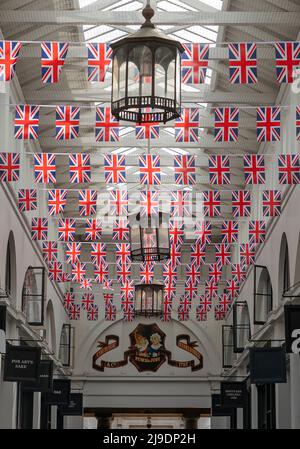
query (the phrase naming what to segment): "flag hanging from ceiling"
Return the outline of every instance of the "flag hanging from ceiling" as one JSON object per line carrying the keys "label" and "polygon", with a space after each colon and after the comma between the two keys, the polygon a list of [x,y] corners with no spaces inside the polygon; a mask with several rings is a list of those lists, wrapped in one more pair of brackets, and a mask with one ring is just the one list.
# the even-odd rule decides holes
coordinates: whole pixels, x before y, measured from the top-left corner
{"label": "flag hanging from ceiling", "polygon": [[72,140],[77,138],[79,134],[80,107],[72,106],[56,106],[56,140]]}
{"label": "flag hanging from ceiling", "polygon": [[128,219],[124,218],[120,218],[116,220],[114,220],[113,229],[112,240],[124,240],[128,241],[129,239],[129,223]]}
{"label": "flag hanging from ceiling", "polygon": [[231,271],[232,279],[240,283],[246,279],[246,273],[247,275],[246,267],[241,265],[242,264],[236,263],[238,264],[232,264],[231,267]]}
{"label": "flag hanging from ceiling", "polygon": [[95,133],[96,141],[103,142],[119,142],[119,123],[117,119],[111,114],[111,108],[107,106],[108,107],[96,107],[96,114]]}
{"label": "flag hanging from ceiling", "polygon": [[169,231],[170,243],[172,244],[179,245],[177,244],[182,245],[184,242],[184,227],[183,223],[179,223],[176,221],[170,220],[169,223]]}
{"label": "flag hanging from ceiling", "polygon": [[234,279],[231,279],[226,281],[226,293],[228,296],[231,301],[239,296],[240,285],[238,281]]}
{"label": "flag hanging from ceiling", "polygon": [[244,171],[245,181],[246,185],[259,184],[265,184],[265,160],[263,155],[244,155]]}
{"label": "flag hanging from ceiling", "polygon": [[91,181],[90,154],[70,154],[69,157],[70,182],[71,183],[90,183]]}
{"label": "flag hanging from ceiling", "polygon": [[81,314],[81,309],[79,304],[75,304],[71,306],[70,306],[68,310],[68,317],[70,321],[75,321],[80,320]]}
{"label": "flag hanging from ceiling", "polygon": [[48,212],[50,216],[60,214],[64,212],[67,200],[67,190],[59,189],[55,189],[53,190],[49,190],[48,193]]}
{"label": "flag hanging from ceiling", "polygon": [[209,48],[209,44],[187,43],[183,43],[184,51],[181,57],[181,72],[182,82],[185,84],[201,84],[205,83],[206,73],[208,65]]}
{"label": "flag hanging from ceiling", "polygon": [[123,309],[123,320],[126,322],[132,322],[134,320],[135,316],[134,304],[133,306],[131,303],[131,305]]}
{"label": "flag hanging from ceiling", "polygon": [[274,107],[267,106],[269,107],[261,107],[257,108],[257,125],[256,123],[257,131],[257,140],[260,142],[280,141],[281,131],[281,111],[280,107]]}
{"label": "flag hanging from ceiling", "polygon": [[180,190],[178,191],[171,191],[170,213],[170,217],[172,218],[177,217],[188,217],[192,215],[192,193],[189,191],[184,191]]}
{"label": "flag hanging from ceiling", "polygon": [[232,191],[232,211],[233,217],[249,217],[251,214],[251,191],[239,190],[237,191]]}
{"label": "flag hanging from ceiling", "polygon": [[106,281],[108,280],[109,271],[108,268],[108,263],[106,262],[102,262],[101,264],[97,265],[94,264],[94,282],[102,284]]}
{"label": "flag hanging from ceiling", "polygon": [[98,305],[94,304],[87,309],[87,320],[90,321],[97,321],[99,316],[99,310]]}
{"label": "flag hanging from ceiling", "polygon": [[73,242],[69,243],[66,243],[65,258],[66,256],[66,263],[72,264],[76,264],[81,261],[80,260],[81,250],[81,246],[82,246],[80,242]]}
{"label": "flag hanging from ceiling", "polygon": [[229,155],[213,155],[209,157],[209,172],[210,184],[219,185],[230,184],[230,170]]}
{"label": "flag hanging from ceiling", "polygon": [[163,276],[165,287],[167,284],[174,285],[175,285],[177,280],[177,266],[172,264],[171,260],[168,260],[163,266]]}
{"label": "flag hanging from ceiling", "polygon": [[178,321],[184,322],[182,321],[188,321],[189,319],[189,313],[190,311],[185,309],[184,305],[183,304],[179,304],[178,309]]}
{"label": "flag hanging from ceiling", "polygon": [[119,189],[115,190],[112,190],[108,193],[110,193],[110,214],[113,215],[127,217],[128,213],[128,193],[126,189]]}
{"label": "flag hanging from ceiling", "polygon": [[108,69],[111,65],[112,58],[112,49],[110,45],[106,43],[87,43],[88,55],[88,82],[104,82],[106,73]]}
{"label": "flag hanging from ceiling", "polygon": [[164,297],[162,303],[162,313],[160,316],[160,320],[164,322],[168,322],[171,320],[172,306],[172,299],[166,298],[164,294]]}
{"label": "flag hanging from ceiling", "polygon": [[126,183],[126,173],[125,156],[123,155],[107,154],[109,155],[104,155],[104,166],[105,182],[108,184],[115,184]]}
{"label": "flag hanging from ceiling", "polygon": [[32,240],[47,240],[48,236],[48,219],[46,218],[32,218],[31,225],[31,236]]}
{"label": "flag hanging from ceiling", "polygon": [[159,200],[158,193],[157,191],[153,191],[147,190],[149,191],[141,191],[140,194],[140,213],[142,217],[147,216],[147,217],[154,216],[158,216],[159,210]]}
{"label": "flag hanging from ceiling", "polygon": [[223,310],[225,314],[229,310],[232,304],[232,301],[226,293],[221,294],[223,295],[219,295],[218,300],[218,304],[217,304],[220,308],[220,310]]}
{"label": "flag hanging from ceiling", "polygon": [[79,214],[80,216],[84,216],[95,215],[97,210],[97,191],[95,190],[79,190],[78,194],[79,200]]}
{"label": "flag hanging from ceiling", "polygon": [[148,155],[140,155],[139,158],[140,183],[143,185],[158,185],[161,183],[160,162],[160,156],[147,154]]}
{"label": "flag hanging from ceiling", "polygon": [[211,312],[212,305],[212,301],[204,295],[200,295],[199,300],[201,301],[200,302],[196,307],[196,320],[199,321],[207,321],[207,315],[210,310]]}
{"label": "flag hanging from ceiling", "polygon": [[235,142],[238,140],[239,120],[239,109],[232,107],[224,107],[220,108],[215,108],[215,141],[222,142]]}
{"label": "flag hanging from ceiling", "polygon": [[64,295],[64,306],[65,310],[69,310],[69,308],[75,304],[75,294],[72,292],[67,291]]}
{"label": "flag hanging from ceiling", "polygon": [[200,113],[198,108],[184,108],[181,113],[180,117],[175,120],[175,138],[176,142],[198,142],[199,128],[199,121]]}
{"label": "flag hanging from ceiling", "polygon": [[217,298],[218,294],[219,287],[218,286],[218,279],[216,283],[213,278],[208,279],[210,280],[205,281],[205,296],[209,299],[211,300]]}
{"label": "flag hanging from ceiling", "polygon": [[15,182],[19,180],[20,172],[20,154],[16,153],[2,153],[4,152],[0,153],[0,182]]}
{"label": "flag hanging from ceiling", "polygon": [[[159,138],[159,130],[160,132],[159,122],[155,122],[155,113],[153,118],[152,116],[153,114],[150,115],[151,111],[151,108],[146,108],[142,111],[145,116],[145,121],[141,123],[137,123],[135,129],[135,136],[137,140],[142,140],[155,139]],[[149,113],[149,115],[146,114]]]}
{"label": "flag hanging from ceiling", "polygon": [[106,244],[103,242],[99,242],[95,243],[91,243],[91,260],[93,264],[98,266],[103,263],[104,265],[106,262],[107,253],[106,248]]}
{"label": "flag hanging from ceiling", "polygon": [[63,272],[62,267],[62,263],[57,261],[53,261],[48,263],[48,276],[50,280],[55,282],[59,282],[61,281],[61,277]]}
{"label": "flag hanging from ceiling", "polygon": [[59,219],[58,234],[58,240],[61,241],[74,241],[75,235],[75,219],[70,219],[66,218],[68,219]]}
{"label": "flag hanging from ceiling", "polygon": [[203,244],[209,244],[211,243],[212,235],[212,227],[211,222],[207,221],[197,221],[195,227],[194,234],[196,237],[196,243]]}
{"label": "flag hanging from ceiling", "polygon": [[15,72],[16,66],[19,56],[20,51],[22,46],[22,42],[8,41],[0,41],[0,81],[9,81],[13,79]]}
{"label": "flag hanging from ceiling", "polygon": [[43,259],[44,259],[46,263],[52,262],[57,260],[58,249],[58,245],[56,241],[43,241],[42,244],[42,249]]}
{"label": "flag hanging from ceiling", "polygon": [[191,262],[191,263],[186,265],[186,286],[189,284],[196,286],[200,284],[201,275],[200,264],[198,264]]}
{"label": "flag hanging from ceiling", "polygon": [[218,284],[218,283],[222,277],[222,266],[221,266],[217,263],[211,263],[213,264],[209,264],[209,272],[208,277],[209,281],[212,281],[213,283]]}
{"label": "flag hanging from ceiling", "polygon": [[296,71],[300,64],[300,42],[275,42],[275,53],[276,69],[277,81],[280,83],[293,83],[297,75]]}
{"label": "flag hanging from ceiling", "polygon": [[178,185],[196,185],[195,160],[195,156],[185,155],[175,155],[174,160],[175,183]]}
{"label": "flag hanging from ceiling", "polygon": [[85,241],[101,240],[102,232],[102,224],[101,220],[95,219],[87,219],[86,223],[85,234]]}
{"label": "flag hanging from ceiling", "polygon": [[229,265],[231,262],[231,253],[230,244],[224,243],[220,243],[222,244],[215,244],[215,251],[216,263],[217,263],[220,268],[224,265]]}
{"label": "flag hanging from ceiling", "polygon": [[206,244],[196,243],[191,246],[190,257],[191,257],[191,261],[194,265],[199,266],[205,263],[206,251]]}
{"label": "flag hanging from ceiling", "polygon": [[40,153],[36,153],[38,154],[34,154],[34,175],[36,183],[56,183],[56,159],[54,154]]}
{"label": "flag hanging from ceiling", "polygon": [[120,289],[121,294],[122,304],[121,303],[122,309],[128,305],[123,303],[126,302],[124,301],[130,300],[130,304],[132,303],[134,306],[134,285],[133,280],[126,280],[125,282],[121,284]]}
{"label": "flag hanging from ceiling", "polygon": [[79,263],[72,265],[71,276],[72,274],[72,282],[75,282],[80,283],[83,278],[85,277],[86,271],[86,263],[77,262]]}
{"label": "flag hanging from ceiling", "polygon": [[69,45],[68,43],[52,42],[41,42],[41,70],[42,82],[45,84],[52,83],[56,83],[59,81],[62,70],[68,51]]}
{"label": "flag hanging from ceiling", "polygon": [[221,233],[222,239],[222,243],[230,243],[228,244],[234,243],[238,241],[238,232],[239,226],[238,221],[227,220],[222,222]]}
{"label": "flag hanging from ceiling", "polygon": [[92,290],[92,280],[89,278],[83,278],[80,282],[80,287],[78,288],[82,289],[87,290]]}
{"label": "flag hanging from ceiling", "polygon": [[203,215],[206,217],[213,217],[220,216],[221,214],[221,209],[220,192],[216,191],[204,191],[203,194]]}
{"label": "flag hanging from ceiling", "polygon": [[180,245],[176,245],[172,244],[170,246],[170,261],[173,267],[177,267],[180,263],[181,259],[181,249]]}
{"label": "flag hanging from ceiling", "polygon": [[300,139],[300,106],[296,106],[296,140],[299,141]]}
{"label": "flag hanging from ceiling", "polygon": [[37,190],[35,189],[19,189],[18,192],[18,208],[20,212],[24,212],[33,211],[37,210]]}
{"label": "flag hanging from ceiling", "polygon": [[116,243],[116,260],[117,264],[130,264],[131,262],[131,258],[130,243]]}
{"label": "flag hanging from ceiling", "polygon": [[253,84],[257,83],[257,47],[256,43],[245,43],[228,43],[229,57],[229,70],[230,82],[233,84]]}
{"label": "flag hanging from ceiling", "polygon": [[39,116],[40,106],[28,105],[16,105],[15,109],[14,130],[14,135],[15,139],[30,140],[38,140],[39,120]]}
{"label": "flag hanging from ceiling", "polygon": [[264,243],[266,235],[266,222],[263,220],[250,220],[249,223],[249,243],[254,244]]}
{"label": "flag hanging from ceiling", "polygon": [[118,283],[122,284],[121,285],[125,284],[130,280],[131,272],[131,263],[119,263],[117,260],[116,270]]}
{"label": "flag hanging from ceiling", "polygon": [[240,263],[242,267],[248,266],[249,265],[253,265],[255,262],[255,255],[256,245],[254,244],[247,243],[245,244],[241,244],[240,247]]}
{"label": "flag hanging from ceiling", "polygon": [[116,307],[115,305],[110,303],[111,304],[105,304],[105,320],[108,321],[115,321],[116,319],[116,314],[117,312]]}
{"label": "flag hanging from ceiling", "polygon": [[140,264],[140,282],[143,284],[150,284],[153,282],[155,265],[153,262],[145,262]]}
{"label": "flag hanging from ceiling", "polygon": [[164,299],[170,300],[171,301],[176,298],[176,285],[175,285],[171,283],[164,283]]}
{"label": "flag hanging from ceiling", "polygon": [[279,184],[300,184],[300,162],[298,154],[283,154],[278,156],[278,168]]}
{"label": "flag hanging from ceiling", "polygon": [[279,216],[281,213],[281,191],[279,190],[266,190],[262,192],[262,199],[263,215],[264,217],[268,217]]}
{"label": "flag hanging from ceiling", "polygon": [[89,306],[93,306],[95,302],[94,295],[93,293],[84,293],[82,297],[81,303],[81,307],[83,310],[87,310],[91,307]]}

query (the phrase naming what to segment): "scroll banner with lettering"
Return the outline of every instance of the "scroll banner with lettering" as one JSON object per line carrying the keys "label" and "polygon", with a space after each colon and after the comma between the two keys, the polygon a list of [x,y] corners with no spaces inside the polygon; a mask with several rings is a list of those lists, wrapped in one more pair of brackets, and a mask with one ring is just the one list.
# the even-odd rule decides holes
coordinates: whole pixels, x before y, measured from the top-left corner
{"label": "scroll banner with lettering", "polygon": [[52,392],[53,386],[53,362],[50,360],[41,360],[40,365],[40,369],[39,378],[37,382],[35,383],[27,383],[23,385],[22,384],[22,389],[26,391],[29,391],[47,393]]}
{"label": "scroll banner with lettering", "polygon": [[284,307],[285,325],[285,331],[286,353],[293,353],[300,354],[300,305],[287,305]]}
{"label": "scroll banner with lettering", "polygon": [[246,407],[247,403],[247,389],[246,382],[221,382],[221,403],[222,407],[242,408]]}
{"label": "scroll banner with lettering", "polygon": [[193,355],[197,360],[178,361],[173,359],[171,351],[165,349],[165,333],[155,324],[139,324],[133,332],[129,335],[130,341],[130,346],[126,352],[125,350],[123,359],[118,361],[111,361],[99,360],[105,354],[115,349],[119,346],[119,337],[116,335],[107,335],[104,342],[99,341],[99,345],[100,349],[93,355],[93,368],[103,372],[105,368],[116,368],[124,366],[130,361],[140,372],[147,371],[155,372],[166,362],[170,365],[179,368],[191,368],[192,371],[200,370],[203,366],[203,357],[196,347],[198,343],[191,340],[189,335],[181,334],[176,337],[176,346],[181,349]]}
{"label": "scroll banner with lettering", "polygon": [[3,381],[20,382],[37,382],[39,378],[40,370],[40,365],[41,349],[36,347],[22,346],[14,346],[7,343],[6,350],[4,369],[4,374]]}

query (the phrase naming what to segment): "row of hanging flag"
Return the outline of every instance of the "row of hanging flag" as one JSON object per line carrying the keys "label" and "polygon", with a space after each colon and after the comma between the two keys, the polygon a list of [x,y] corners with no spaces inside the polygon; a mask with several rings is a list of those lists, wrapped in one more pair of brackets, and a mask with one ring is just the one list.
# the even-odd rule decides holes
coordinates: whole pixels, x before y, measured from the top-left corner
{"label": "row of hanging flag", "polygon": [[[270,142],[281,141],[281,106],[262,106],[256,108],[256,126],[257,142]],[[214,141],[219,142],[237,142],[239,137],[239,107],[219,107],[214,109]],[[17,105],[15,109],[14,130],[14,138],[24,140],[37,140],[39,136],[39,116],[40,106],[34,105]],[[80,108],[76,106],[64,105],[66,106],[56,106],[55,135],[56,140],[73,140],[79,137],[80,115]],[[175,138],[176,142],[194,143],[199,141],[201,124],[199,108],[182,108],[180,117],[174,121]],[[120,122],[112,115],[110,106],[96,106],[95,137],[96,142],[120,142]],[[160,126],[158,122],[148,123],[137,123],[135,129],[135,137],[139,140],[160,138]],[[296,139],[300,141],[300,106],[295,106],[295,117]]]}
{"label": "row of hanging flag", "polygon": [[[229,81],[233,84],[254,84],[258,82],[257,69],[257,44],[250,42],[228,43]],[[184,51],[181,57],[182,73],[182,83],[187,84],[200,84],[205,82],[209,59],[209,44],[183,43]],[[58,83],[69,49],[70,44],[62,42],[41,42],[41,79],[43,84]],[[274,56],[276,73],[278,83],[293,83],[295,70],[300,64],[300,42],[273,42],[275,52]],[[108,43],[87,43],[87,79],[91,82],[104,82],[106,74],[111,65],[112,59],[112,49]],[[0,81],[10,81],[14,76],[22,45],[22,41],[0,41]],[[152,83],[151,76],[146,78],[148,83]],[[138,75],[135,82],[139,81]]]}

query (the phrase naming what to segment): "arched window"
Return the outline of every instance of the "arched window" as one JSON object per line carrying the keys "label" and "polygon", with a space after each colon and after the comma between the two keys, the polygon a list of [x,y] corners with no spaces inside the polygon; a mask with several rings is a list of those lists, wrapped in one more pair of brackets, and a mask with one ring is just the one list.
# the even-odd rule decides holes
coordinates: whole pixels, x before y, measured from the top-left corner
{"label": "arched window", "polygon": [[33,325],[43,325],[44,319],[44,267],[29,267],[26,272],[22,292],[22,310],[26,317],[28,324]]}
{"label": "arched window", "polygon": [[286,236],[285,232],[282,236],[279,258],[279,271],[278,275],[279,287],[279,295],[283,296],[284,292],[288,291],[290,287],[290,278],[289,255],[288,245]]}
{"label": "arched window", "polygon": [[55,353],[56,351],[56,336],[55,325],[54,314],[53,305],[51,300],[49,300],[47,305],[46,312],[46,339],[48,343],[49,348]]}
{"label": "arched window", "polygon": [[243,352],[246,344],[251,337],[251,333],[250,318],[248,306],[246,301],[236,301],[233,306],[233,332],[234,352],[237,353]]}
{"label": "arched window", "polygon": [[270,276],[267,267],[258,265],[254,265],[254,324],[263,324],[267,321],[269,313],[270,313],[273,307],[273,290]]}
{"label": "arched window", "polygon": [[8,239],[6,255],[5,276],[5,290],[8,296],[15,299],[16,279],[16,263],[15,244],[14,237],[11,231]]}
{"label": "arched window", "polygon": [[70,324],[64,324],[62,328],[60,340],[59,353],[59,358],[61,361],[63,366],[71,366],[72,361],[73,339],[73,329]]}

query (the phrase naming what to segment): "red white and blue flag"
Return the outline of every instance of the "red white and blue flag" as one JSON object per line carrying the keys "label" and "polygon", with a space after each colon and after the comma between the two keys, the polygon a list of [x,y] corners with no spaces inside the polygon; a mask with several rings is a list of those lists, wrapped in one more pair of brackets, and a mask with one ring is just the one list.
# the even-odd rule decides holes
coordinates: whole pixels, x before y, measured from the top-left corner
{"label": "red white and blue flag", "polygon": [[142,217],[146,216],[148,217],[153,216],[157,216],[159,212],[159,200],[158,193],[157,191],[153,191],[147,190],[149,191],[141,191],[140,194],[140,213]]}
{"label": "red white and blue flag", "polygon": [[57,282],[61,282],[61,278],[63,273],[62,267],[62,263],[57,261],[53,261],[48,263],[48,276],[51,281]]}
{"label": "red white and blue flag", "polygon": [[199,298],[199,303],[196,307],[196,320],[199,321],[206,321],[207,319],[207,313],[211,311],[212,307],[212,300],[205,295],[200,295]]}
{"label": "red white and blue flag", "polygon": [[117,119],[111,114],[111,108],[107,106],[108,107],[96,107],[96,114],[95,133],[96,141],[101,142],[119,142],[119,123]]}
{"label": "red white and blue flag", "polygon": [[79,212],[80,216],[85,216],[94,215],[96,214],[97,206],[97,191],[95,190],[79,190],[78,194],[79,198]]}
{"label": "red white and blue flag", "polygon": [[215,251],[216,263],[221,267],[224,265],[229,265],[231,262],[231,253],[230,244],[224,243],[220,243],[222,244],[215,244]]}
{"label": "red white and blue flag", "polygon": [[176,287],[174,284],[170,283],[164,283],[164,299],[167,300],[165,299],[171,300],[175,299],[176,295]]}
{"label": "red white and blue flag", "polygon": [[69,310],[70,307],[75,304],[75,294],[72,292],[66,292],[64,295],[64,306],[65,310]]}
{"label": "red white and blue flag", "polygon": [[93,306],[95,302],[94,298],[94,294],[92,293],[84,293],[82,297],[81,306],[81,307],[83,310],[87,310],[92,306]]}
{"label": "red white and blue flag", "polygon": [[112,240],[124,240],[128,241],[129,239],[129,223],[128,219],[124,218],[120,218],[116,220],[115,220],[113,225],[113,229]]}
{"label": "red white and blue flag", "polygon": [[181,70],[182,82],[185,84],[203,84],[205,81],[208,64],[209,48],[209,44],[187,43],[183,44],[184,50],[181,56]]}
{"label": "red white and blue flag", "polygon": [[70,306],[68,310],[68,319],[71,321],[75,321],[80,320],[81,314],[81,309],[79,304],[75,304],[71,306]]}
{"label": "red white and blue flag", "polygon": [[156,155],[152,155],[146,154],[148,155],[140,155],[139,158],[140,183],[143,185],[158,185],[161,183],[160,162],[160,156]]}
{"label": "red white and blue flag", "polygon": [[48,190],[48,211],[50,216],[55,215],[57,215],[63,212],[65,208],[67,200],[67,190],[61,189],[56,189],[52,190]]}
{"label": "red white and blue flag", "polygon": [[145,262],[140,264],[140,279],[141,283],[146,284],[151,284],[153,281],[154,276],[154,272],[155,264],[152,262]]}
{"label": "red white and blue flag", "polygon": [[240,247],[240,263],[242,267],[248,266],[249,265],[253,265],[255,262],[255,255],[256,245],[254,244],[247,243],[245,244],[241,244]]}
{"label": "red white and blue flag", "polygon": [[18,208],[20,212],[24,212],[33,211],[37,210],[37,190],[35,189],[19,189],[18,194]]}
{"label": "red white and blue flag", "polygon": [[71,183],[90,183],[91,181],[90,154],[70,154],[69,157],[70,182]]}
{"label": "red white and blue flag", "polygon": [[185,155],[175,155],[174,160],[175,183],[178,185],[195,185],[196,183],[195,160],[195,156]]}
{"label": "red white and blue flag", "polygon": [[15,109],[14,130],[14,135],[15,139],[30,140],[38,140],[39,120],[39,116],[40,106],[30,105],[16,105]]}
{"label": "red white and blue flag", "polygon": [[292,83],[296,78],[296,71],[300,64],[300,42],[275,42],[275,61],[277,80],[280,83]]}
{"label": "red white and blue flag", "polygon": [[126,168],[125,155],[107,154],[109,155],[104,155],[104,166],[105,182],[108,184],[115,184],[126,183]]}
{"label": "red white and blue flag", "polygon": [[220,216],[221,214],[221,207],[220,192],[216,191],[204,191],[203,194],[203,213],[205,217],[213,217]]}
{"label": "red white and blue flag", "polygon": [[91,243],[91,260],[94,265],[98,266],[103,263],[104,264],[107,262],[106,257],[107,257],[106,244],[103,242],[99,242],[95,243]]}
{"label": "red white and blue flag", "polygon": [[69,43],[49,42],[41,42],[41,69],[42,81],[44,84],[53,83],[58,83],[60,76],[67,54],[69,46]]}
{"label": "red white and blue flag", "polygon": [[172,299],[166,298],[164,296],[162,303],[162,313],[160,317],[160,320],[164,322],[168,322],[171,320],[172,306]]}
{"label": "red white and blue flag", "polygon": [[72,140],[77,138],[79,134],[80,109],[79,107],[71,106],[56,106],[56,140]]}
{"label": "red white and blue flag", "polygon": [[160,129],[159,126],[159,122],[155,122],[155,115],[151,114],[151,109],[147,107],[143,113],[145,115],[145,119],[146,120],[141,123],[137,123],[135,129],[135,135],[137,140],[142,140],[155,139],[159,138],[159,133]]}
{"label": "red white and blue flag", "polygon": [[135,291],[133,280],[126,280],[125,282],[121,284],[120,289],[121,294],[122,302],[121,306],[123,306],[122,309],[123,311],[123,307],[127,305],[124,304],[125,301],[130,300],[130,304],[132,300],[133,302],[134,294],[134,289]]}
{"label": "red white and blue flag", "polygon": [[135,313],[134,306],[132,303],[131,305],[124,308],[123,313],[123,320],[126,322],[131,322],[133,321],[135,317]]}
{"label": "red white and blue flag", "polygon": [[235,142],[238,140],[239,122],[239,109],[234,107],[224,107],[220,108],[215,108],[215,141],[222,142]]}
{"label": "red white and blue flag", "polygon": [[184,108],[182,111],[181,116],[175,120],[175,138],[176,142],[198,142],[200,113],[198,108]]}
{"label": "red white and blue flag", "polygon": [[267,107],[261,107],[257,108],[257,141],[262,142],[271,142],[280,141],[281,133],[281,111],[280,107],[274,106],[269,106]]}
{"label": "red white and blue flag", "polygon": [[239,263],[235,264],[232,264],[231,267],[231,271],[232,279],[240,283],[241,282],[245,280],[246,278],[247,271],[245,267]]}
{"label": "red white and blue flag", "polygon": [[211,263],[213,264],[209,264],[209,270],[208,279],[216,284],[218,284],[219,281],[222,277],[222,266],[221,266],[217,263]]}
{"label": "red white and blue flag", "polygon": [[197,221],[195,227],[194,234],[196,237],[196,243],[201,244],[210,244],[212,239],[212,227],[211,222],[207,221]]}
{"label": "red white and blue flag", "polygon": [[94,282],[102,284],[108,280],[109,271],[108,268],[108,263],[104,263],[104,262],[98,265],[94,265]]}
{"label": "red white and blue flag", "polygon": [[87,43],[88,53],[88,81],[93,82],[104,82],[106,73],[111,64],[112,58],[112,49],[110,45],[106,43]]}
{"label": "red white and blue flag", "polygon": [[218,279],[216,283],[213,278],[205,282],[205,296],[211,300],[216,298],[218,295],[218,289],[219,291],[218,283]]}
{"label": "red white and blue flag", "polygon": [[300,184],[300,160],[298,154],[283,154],[278,156],[278,168],[279,184]]}
{"label": "red white and blue flag", "polygon": [[80,287],[78,288],[82,289],[87,290],[92,290],[92,279],[88,278],[83,278],[80,283]]}
{"label": "red white and blue flag", "polygon": [[113,302],[114,294],[112,293],[104,293],[103,296],[104,301],[105,305],[112,304]]}
{"label": "red white and blue flag", "polygon": [[80,283],[85,276],[86,272],[86,263],[84,263],[78,262],[77,264],[73,265],[72,266],[71,274],[72,276],[72,282],[75,282]]}
{"label": "red white and blue flag", "polygon": [[232,191],[232,213],[234,217],[249,217],[251,214],[251,191],[239,190],[237,191]]}
{"label": "red white and blue flag", "polygon": [[87,320],[90,321],[97,321],[99,316],[99,309],[98,305],[94,304],[88,308],[87,311]]}
{"label": "red white and blue flag", "polygon": [[296,109],[296,140],[299,141],[300,139],[300,106],[297,106]]}
{"label": "red white and blue flag", "polygon": [[268,217],[279,216],[281,213],[281,191],[279,190],[266,190],[262,192],[262,199],[263,215],[264,217]]}
{"label": "red white and blue flag", "polygon": [[61,241],[74,241],[76,228],[75,230],[75,219],[70,219],[66,218],[68,219],[59,219],[58,234],[58,240]]}
{"label": "red white and blue flag", "polygon": [[170,220],[169,223],[169,229],[170,243],[172,244],[179,245],[177,244],[182,245],[184,242],[184,227],[183,223],[180,223],[176,221]]}
{"label": "red white and blue flag", "polygon": [[192,193],[189,191],[178,190],[180,191],[171,191],[170,211],[170,215],[172,218],[177,217],[188,217],[192,215]]}
{"label": "red white and blue flag", "polygon": [[113,304],[105,304],[105,320],[108,321],[115,321],[116,319],[116,306]]}
{"label": "red white and blue flag", "polygon": [[128,193],[126,189],[119,189],[115,190],[112,190],[108,193],[110,193],[110,214],[113,215],[127,217],[128,213]]}
{"label": "red white and blue flag", "polygon": [[238,232],[239,226],[238,221],[228,220],[222,222],[221,233],[222,239],[222,243],[227,243],[229,244],[234,243],[238,241]]}
{"label": "red white and blue flag", "polygon": [[116,243],[116,260],[117,264],[127,264],[127,265],[131,263],[131,258],[130,243]]}
{"label": "red white and blue flag", "polygon": [[170,260],[168,260],[163,266],[163,277],[165,286],[167,284],[175,285],[177,280],[177,266],[172,264]]}
{"label": "red white and blue flag", "polygon": [[261,184],[265,184],[265,159],[263,155],[244,155],[244,171],[245,181],[246,185]]}
{"label": "red white and blue flag", "polygon": [[210,184],[219,185],[230,184],[230,170],[229,155],[213,155],[209,157],[209,172]]}
{"label": "red white and blue flag", "polygon": [[76,242],[66,243],[65,257],[66,255],[66,263],[73,264],[73,265],[78,263],[79,261],[80,263],[81,247],[82,246],[80,242],[78,243]]}
{"label": "red white and blue flag", "polygon": [[126,264],[118,263],[117,261],[116,270],[118,283],[122,284],[120,285],[126,284],[129,279],[130,281],[131,271],[131,263]]}
{"label": "red white and blue flag", "polygon": [[40,153],[36,153],[38,154],[34,154],[34,175],[36,183],[56,183],[56,159],[54,154]]}
{"label": "red white and blue flag", "polygon": [[176,245],[172,244],[170,246],[170,261],[173,267],[177,267],[180,263],[181,259],[181,249],[180,245]]}
{"label": "red white and blue flag", "polygon": [[101,240],[102,232],[102,224],[101,220],[95,219],[87,219],[86,223],[85,234],[85,240],[88,241]]}
{"label": "red white and blue flag", "polygon": [[46,263],[52,262],[57,260],[58,249],[58,245],[56,241],[43,241],[42,244],[42,249],[43,259],[44,259]]}
{"label": "red white and blue flag", "polygon": [[22,46],[22,42],[8,41],[0,41],[0,81],[9,81],[13,79],[15,72],[16,65],[19,57],[19,53]]}
{"label": "red white and blue flag", "polygon": [[4,152],[0,153],[0,182],[15,182],[19,180],[20,170],[20,154],[18,153],[2,153]]}
{"label": "red white and blue flag", "polygon": [[245,43],[228,43],[229,57],[229,70],[230,82],[233,84],[253,84],[257,83],[257,47],[256,43]]}
{"label": "red white and blue flag", "polygon": [[196,243],[195,244],[191,246],[190,257],[191,257],[191,261],[194,265],[199,266],[205,263],[206,251],[206,244]]}
{"label": "red white and blue flag", "polygon": [[240,285],[238,281],[234,279],[231,279],[226,281],[226,293],[231,300],[232,300],[238,297],[239,295],[239,293]]}
{"label": "red white and blue flag", "polygon": [[264,243],[266,235],[266,222],[263,220],[250,220],[249,223],[249,243],[259,244],[260,243]]}
{"label": "red white and blue flag", "polygon": [[185,309],[184,305],[183,304],[179,304],[178,309],[178,320],[182,322],[184,321],[188,321],[189,319],[189,313],[190,311]]}
{"label": "red white and blue flag", "polygon": [[188,284],[199,285],[201,277],[201,275],[200,264],[197,264],[192,262],[186,266],[186,285]]}
{"label": "red white and blue flag", "polygon": [[218,304],[217,304],[220,308],[225,313],[229,310],[232,304],[232,301],[226,293],[221,294],[223,295],[219,295],[218,300]]}
{"label": "red white and blue flag", "polygon": [[48,234],[48,219],[46,218],[32,218],[31,225],[31,236],[32,240],[47,240]]}

